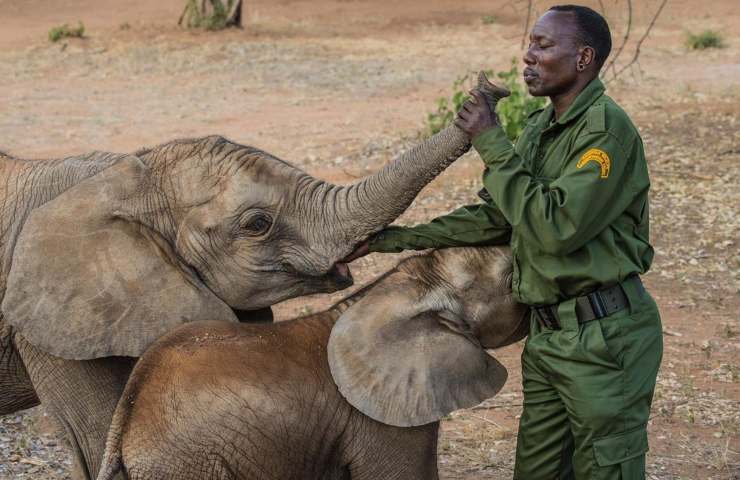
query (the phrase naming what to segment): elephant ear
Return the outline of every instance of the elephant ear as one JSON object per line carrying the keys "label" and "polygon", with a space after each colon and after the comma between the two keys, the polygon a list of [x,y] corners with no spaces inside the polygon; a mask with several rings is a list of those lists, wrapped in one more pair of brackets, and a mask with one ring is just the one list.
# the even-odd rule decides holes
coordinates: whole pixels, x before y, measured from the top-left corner
{"label": "elephant ear", "polygon": [[110,356],[139,356],[155,339],[179,324],[200,319],[237,320],[230,308],[194,277],[179,261],[167,242],[155,232],[141,224],[132,212],[144,192],[148,169],[137,157],[127,156],[99,173],[80,182],[30,214],[17,240],[2,308],[5,318],[32,344],[56,356],[69,359],[89,359]]}
{"label": "elephant ear", "polygon": [[421,425],[436,421],[455,410],[474,406],[495,395],[504,385],[508,374],[504,366],[487,353],[462,323],[440,315],[424,300],[426,296],[418,287],[414,279],[408,278],[399,282],[389,281],[395,274],[374,287],[364,298],[344,312],[332,329],[328,346],[328,359],[332,375],[339,390],[349,403],[366,415],[383,423],[404,427]]}

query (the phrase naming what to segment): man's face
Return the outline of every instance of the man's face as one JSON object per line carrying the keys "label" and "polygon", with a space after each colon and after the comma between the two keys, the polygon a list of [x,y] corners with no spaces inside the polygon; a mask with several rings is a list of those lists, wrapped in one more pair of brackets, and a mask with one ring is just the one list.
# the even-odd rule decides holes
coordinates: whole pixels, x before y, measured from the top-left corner
{"label": "man's face", "polygon": [[529,93],[535,96],[556,96],[568,91],[575,83],[579,73],[576,68],[580,53],[577,29],[573,15],[568,12],[547,11],[536,23],[530,35],[530,43],[528,49],[523,58],[526,66],[523,72],[524,80],[528,87]]}

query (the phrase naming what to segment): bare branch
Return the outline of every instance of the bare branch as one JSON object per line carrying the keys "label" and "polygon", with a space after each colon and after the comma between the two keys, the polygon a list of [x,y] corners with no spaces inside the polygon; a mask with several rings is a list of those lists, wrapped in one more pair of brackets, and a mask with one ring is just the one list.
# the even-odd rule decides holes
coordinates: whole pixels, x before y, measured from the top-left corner
{"label": "bare branch", "polygon": [[529,26],[533,9],[533,0],[528,0],[527,7],[527,14],[522,38],[521,43],[521,47],[523,50],[529,31]]}
{"label": "bare branch", "polygon": [[609,63],[604,67],[604,72],[607,72],[610,68],[614,69],[617,60],[624,49],[629,39],[631,31],[633,16],[633,9],[631,0],[627,0],[628,17],[626,29],[621,44],[617,50],[612,57]]}
{"label": "bare branch", "polygon": [[601,12],[604,17],[606,17],[606,10],[603,0],[598,0],[599,5]]}
{"label": "bare branch", "polygon": [[637,43],[635,51],[633,56],[630,62],[618,71],[615,70],[614,77],[615,78],[638,61],[642,45],[645,40],[648,36],[656,22],[666,4],[667,4],[668,0],[663,0],[645,31],[643,35]]}

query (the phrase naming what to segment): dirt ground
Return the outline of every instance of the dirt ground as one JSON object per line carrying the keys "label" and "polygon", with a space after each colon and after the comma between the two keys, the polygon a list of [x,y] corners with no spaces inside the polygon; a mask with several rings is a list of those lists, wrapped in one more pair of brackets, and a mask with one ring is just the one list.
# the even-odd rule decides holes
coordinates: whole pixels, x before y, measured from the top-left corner
{"label": "dirt ground", "polygon": [[[508,69],[512,57],[520,58],[526,1],[467,0],[247,0],[245,29],[213,33],[180,31],[175,24],[184,0],[64,0],[0,0],[0,149],[25,159],[64,156],[91,150],[127,151],[177,138],[218,133],[240,143],[261,147],[320,177],[344,184],[375,170],[416,141],[437,98],[449,94],[452,82],[461,74],[485,68]],[[704,1],[698,13],[695,1],[671,0],[642,47],[639,63],[608,84],[609,93],[630,113],[643,134],[652,177],[651,217],[656,259],[644,281],[659,303],[664,324],[665,353],[649,427],[648,479],[740,479],[740,269],[738,220],[740,168],[740,21],[735,0]],[[510,370],[510,379],[500,395],[473,409],[455,413],[445,420],[438,459],[443,479],[511,479],[518,418],[521,410],[519,344],[493,352]],[[65,443],[41,407],[0,418],[0,478],[70,479],[70,460]],[[481,162],[473,152],[459,160],[421,194],[399,223],[419,223],[473,200],[480,185]],[[394,264],[400,255],[371,255],[352,265],[358,288]],[[725,48],[692,53],[683,44],[686,31],[696,32],[709,27],[725,34]],[[275,308],[280,320],[325,307],[341,295],[294,299]],[[619,58],[626,64],[658,1],[635,2],[632,39]],[[52,25],[84,21],[87,38],[50,43],[45,37]],[[610,0],[603,3],[618,46],[627,26],[624,2]],[[535,16],[548,4],[535,1]]]}

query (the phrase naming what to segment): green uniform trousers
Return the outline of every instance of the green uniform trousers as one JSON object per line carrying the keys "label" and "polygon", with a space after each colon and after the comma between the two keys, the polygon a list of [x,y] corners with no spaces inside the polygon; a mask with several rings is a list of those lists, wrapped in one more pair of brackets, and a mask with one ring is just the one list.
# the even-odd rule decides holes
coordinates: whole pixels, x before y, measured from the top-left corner
{"label": "green uniform trousers", "polygon": [[624,288],[631,306],[602,319],[579,324],[575,315],[575,300],[568,300],[558,306],[561,330],[551,330],[539,324],[536,313],[532,311],[531,330],[522,354],[522,366],[524,406],[519,429],[514,480],[552,480],[559,479],[598,480],[635,480],[645,478],[645,454],[648,448],[646,428],[663,348],[661,323],[657,307],[651,296],[639,284],[625,283]]}

